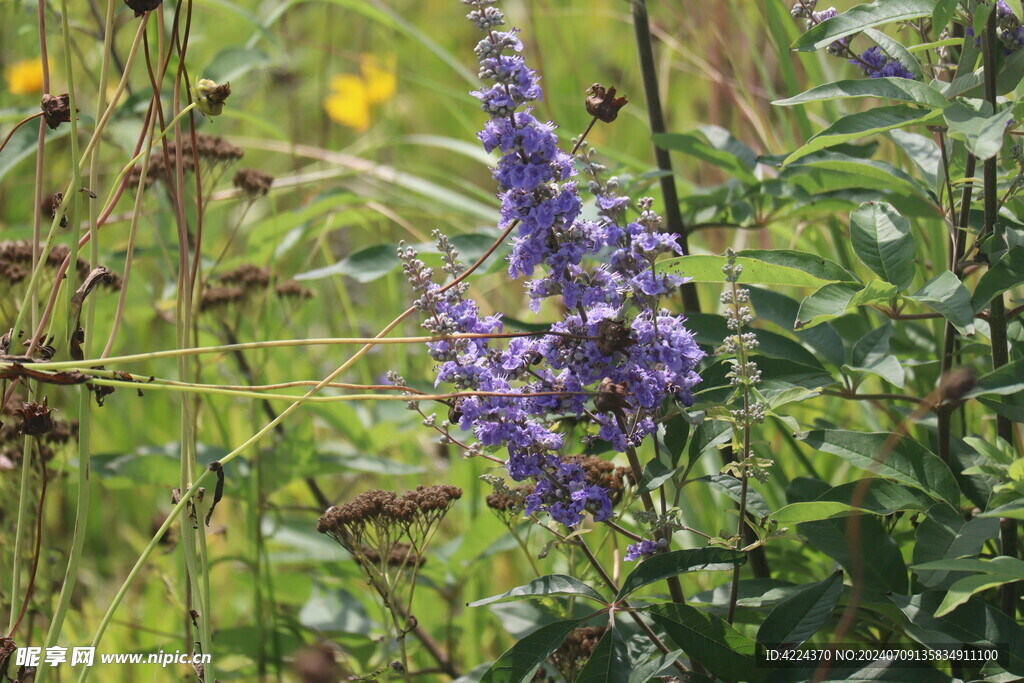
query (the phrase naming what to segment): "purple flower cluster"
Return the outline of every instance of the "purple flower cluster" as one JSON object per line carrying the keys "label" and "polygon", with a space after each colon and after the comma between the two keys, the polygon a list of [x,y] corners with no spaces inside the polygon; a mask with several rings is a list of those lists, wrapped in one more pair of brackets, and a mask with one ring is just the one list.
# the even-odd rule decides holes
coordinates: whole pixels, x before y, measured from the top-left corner
{"label": "purple flower cluster", "polygon": [[[587,483],[582,466],[561,454],[564,439],[554,423],[567,416],[600,423],[598,436],[624,452],[655,430],[654,418],[667,400],[692,404],[692,387],[701,380],[694,369],[704,355],[679,316],[658,308],[658,300],[685,280],[680,276],[654,273],[654,260],[663,253],[681,253],[673,235],[661,231],[661,220],[651,209],[651,200],[640,200],[641,215],[635,222],[621,223],[630,200],[597,186],[598,219],[584,221],[572,158],[559,148],[554,124],[533,117],[529,104],[542,96],[536,73],[524,65],[517,31],[494,31],[505,22],[492,0],[462,0],[473,8],[468,18],[487,35],[476,47],[481,78],[491,85],[473,93],[490,119],[478,136],[487,151],[501,154],[493,171],[502,205],[499,229],[515,230],[509,264],[509,275],[530,277],[526,285],[535,312],[543,299],[558,296],[568,313],[543,336],[517,337],[501,348],[485,337],[428,343],[429,354],[438,362],[436,384],[451,384],[456,391],[500,393],[462,397],[453,402],[448,420],[474,435],[483,449],[507,448],[507,468],[513,480],[535,479],[536,487],[527,498],[526,514],[545,512],[565,526],[576,526],[587,512],[600,522],[612,516],[609,490]],[[482,316],[476,303],[466,297],[465,283],[445,289],[432,281],[432,273],[409,247],[400,249],[406,273],[419,297],[415,304],[425,317],[424,327],[434,335],[461,333],[495,334],[502,330],[500,315]],[[439,242],[448,275],[458,276],[457,256],[443,235]],[[617,388],[616,401],[588,404],[598,385]],[[583,264],[587,257],[606,262],[595,269]]]}
{"label": "purple flower cluster", "polygon": [[876,45],[864,51],[857,59],[847,60],[852,64],[859,65],[870,78],[893,77],[913,80],[914,76],[901,62],[888,56]]}
{"label": "purple flower cluster", "polygon": [[652,540],[643,540],[631,545],[627,546],[627,553],[625,559],[627,561],[635,561],[644,556],[651,555],[665,547],[667,545],[664,539],[656,541]]}

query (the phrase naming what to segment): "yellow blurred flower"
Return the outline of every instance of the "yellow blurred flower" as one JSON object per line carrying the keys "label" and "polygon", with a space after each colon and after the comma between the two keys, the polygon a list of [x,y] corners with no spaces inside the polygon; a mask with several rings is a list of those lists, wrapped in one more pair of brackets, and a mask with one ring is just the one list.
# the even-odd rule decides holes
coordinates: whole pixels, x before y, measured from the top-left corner
{"label": "yellow blurred flower", "polygon": [[335,122],[360,132],[367,131],[372,121],[372,107],[393,97],[396,91],[397,80],[394,61],[383,62],[373,55],[363,54],[360,58],[360,75],[342,74],[334,76],[331,80],[331,92],[324,100],[324,107],[329,117]]}
{"label": "yellow blurred flower", "polygon": [[42,91],[43,83],[43,73],[41,59],[36,58],[19,61],[7,67],[5,73],[9,92],[16,95],[38,93]]}

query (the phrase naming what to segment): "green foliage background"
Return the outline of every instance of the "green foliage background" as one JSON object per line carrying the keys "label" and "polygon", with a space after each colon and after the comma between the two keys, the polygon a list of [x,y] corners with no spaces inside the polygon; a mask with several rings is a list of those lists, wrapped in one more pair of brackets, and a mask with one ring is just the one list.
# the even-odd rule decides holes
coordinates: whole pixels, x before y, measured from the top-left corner
{"label": "green foliage background", "polygon": [[[730,246],[745,257],[773,418],[755,430],[751,454],[772,462],[768,483],[754,483],[750,508],[764,524],[770,579],[742,571],[735,641],[712,636],[714,657],[674,634],[672,623],[694,624],[691,608],[724,618],[730,572],[697,570],[681,576],[690,607],[651,606],[654,621],[679,647],[725,680],[747,680],[751,670],[721,671],[712,662],[773,638],[827,642],[852,597],[834,570],[865,571],[861,613],[845,640],[862,644],[968,642],[950,623],[1022,653],[1016,616],[999,613],[999,587],[1024,578],[1018,559],[1000,564],[998,517],[1019,518],[1021,387],[1021,200],[1011,196],[999,218],[1007,243],[987,248],[991,263],[946,278],[948,194],[931,124],[948,132],[950,186],[977,185],[968,228],[983,230],[979,177],[964,170],[966,152],[1000,151],[1000,195],[1017,175],[1012,135],[992,134],[992,114],[933,90],[882,92],[843,59],[789,49],[816,39],[779,1],[650,4],[668,133],[655,141],[672,152],[693,254],[673,265],[695,278],[703,312],[689,316],[699,342],[713,351],[727,334],[719,308],[721,253]],[[198,347],[246,341],[372,337],[411,302],[394,250],[400,240],[421,246],[430,261],[429,232],[441,228],[472,262],[493,239],[498,207],[485,155],[474,139],[485,118],[467,91],[477,86],[472,48],[479,37],[455,0],[344,0],[267,3],[196,0],[185,62],[191,77],[230,81],[233,93],[222,117],[196,120],[198,132],[223,136],[246,152],[239,165],[273,174],[279,182],[268,196],[247,205],[230,187],[234,167],[207,174],[203,240],[204,278],[250,262],[311,289],[312,299],[277,298],[270,288],[196,317]],[[372,487],[400,490],[422,483],[451,482],[466,491],[442,527],[422,573],[413,612],[462,674],[496,659],[535,627],[590,614],[578,601],[555,599],[465,606],[552,573],[598,582],[572,547],[548,548],[541,528],[520,526],[530,559],[484,501],[491,488],[477,477],[501,472],[436,441],[401,401],[308,403],[226,468],[226,490],[207,535],[214,665],[219,680],[295,680],[295,655],[317,642],[332,642],[347,670],[365,675],[394,659],[381,607],[345,551],[313,529],[321,511],[305,480],[311,477],[333,503]],[[75,530],[78,461],[89,457],[91,498],[78,580],[59,643],[87,645],[124,579],[167,514],[180,474],[182,395],[196,397],[197,461],[202,468],[243,443],[288,403],[201,392],[185,394],[140,385],[143,396],[124,386],[91,412],[91,443],[84,455],[70,444],[49,461],[38,574],[17,644],[41,642],[53,613]],[[523,0],[503,6],[511,24],[522,28],[527,61],[542,74],[545,97],[537,116],[557,121],[564,142],[587,128],[584,92],[594,81],[615,86],[631,100],[614,125],[599,124],[587,140],[634,196],[659,194],[628,3]],[[156,184],[143,203],[124,316],[111,350],[114,357],[175,348],[177,240],[169,196]],[[103,638],[101,652],[179,650],[189,620],[177,525],[169,540],[145,563]],[[198,356],[191,382],[225,386],[322,380],[354,351],[354,346],[316,344],[245,351],[248,372],[230,351]],[[676,502],[687,526],[728,540],[736,523],[734,479],[721,473],[720,440],[705,449],[690,432],[672,461],[692,464]],[[32,238],[36,126],[20,128],[0,155],[0,240]],[[395,66],[396,92],[373,107],[370,129],[359,132],[333,122],[323,106],[337,74],[358,74],[365,53]],[[92,130],[100,82],[102,8],[75,3],[68,11],[80,129]],[[19,514],[20,468],[0,472],[0,606],[9,611],[13,567],[27,573],[33,548],[14,549],[15,528],[33,529],[42,475],[30,475],[28,510]],[[102,142],[97,196],[106,198],[138,135],[152,89],[140,61]],[[378,346],[339,380],[376,385],[390,369],[429,390],[432,364],[418,344]],[[935,411],[947,318],[961,337],[954,365],[972,368],[982,381],[948,417],[952,436],[944,448]],[[521,289],[496,258],[469,290],[484,310],[532,323],[553,320],[557,310],[530,315]],[[0,67],[39,56],[36,4],[0,3]],[[132,198],[125,194],[89,258],[123,274]],[[1008,294],[1010,365],[992,376],[987,308],[992,295]],[[47,135],[43,192],[59,191],[71,175],[67,125]],[[58,4],[44,3],[53,93],[67,90]],[[107,339],[117,306],[117,293],[97,289],[87,333],[95,355]],[[24,283],[0,283],[0,328],[12,325],[21,301],[45,302],[53,274],[33,294]],[[622,541],[599,527],[589,541],[617,582],[629,573]],[[964,21],[979,3],[879,1],[924,21],[944,10]],[[16,94],[10,84],[0,96],[0,133],[35,111],[38,93]],[[63,421],[81,418],[83,387],[36,386]],[[714,415],[728,395],[724,364],[710,363],[699,407]],[[181,680],[188,667],[158,672],[141,665],[94,672],[100,680]],[[175,358],[147,358],[110,368],[178,379]],[[114,65],[127,54],[139,19],[117,6]],[[994,574],[962,610],[942,621],[947,601],[973,593],[954,580]],[[1008,57],[1003,109],[1017,114],[1021,59]],[[861,84],[779,103],[819,85],[849,79]],[[1015,420],[1012,444],[996,441],[996,414]],[[411,645],[414,671],[437,665],[421,646]],[[854,497],[852,481],[883,476],[863,500]],[[905,435],[882,465],[874,463],[892,431]],[[924,40],[904,25],[887,33],[910,47]],[[63,293],[52,333],[68,338]],[[697,549],[707,541],[680,531],[676,546]],[[660,602],[663,584],[638,592],[642,602]],[[848,535],[853,503],[859,511],[859,544]],[[419,335],[418,321],[409,318],[393,334]],[[980,79],[954,93],[982,99]],[[68,360],[68,345],[57,342],[55,361]],[[1019,653],[1007,670],[1020,675]]]}

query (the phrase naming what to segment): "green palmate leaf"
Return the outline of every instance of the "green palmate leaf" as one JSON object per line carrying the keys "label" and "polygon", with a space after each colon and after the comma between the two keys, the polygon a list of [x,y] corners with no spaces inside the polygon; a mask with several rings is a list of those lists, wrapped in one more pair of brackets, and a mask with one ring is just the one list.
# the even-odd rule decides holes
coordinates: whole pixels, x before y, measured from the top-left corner
{"label": "green palmate leaf", "polygon": [[559,646],[567,634],[584,620],[563,620],[540,627],[520,640],[496,660],[480,679],[480,683],[522,683],[531,680],[537,669]]}
{"label": "green palmate leaf", "polygon": [[975,331],[973,322],[974,318],[974,309],[972,305],[970,293],[955,274],[947,270],[932,278],[917,292],[907,297],[912,300],[926,305],[944,316],[962,335],[973,335]]}
{"label": "green palmate leaf", "polygon": [[843,572],[835,572],[825,580],[805,587],[776,605],[765,619],[757,633],[757,642],[800,645],[821,628],[829,618],[842,593],[843,581]]}
{"label": "green palmate leaf", "polygon": [[[820,287],[829,281],[797,268],[773,264],[752,258],[740,256],[736,260],[743,268],[739,281],[744,284],[781,285],[812,287]],[[721,269],[726,263],[726,257],[713,255],[687,255],[657,262],[658,272],[681,274],[691,278],[696,282],[725,283],[725,276]]]}
{"label": "green palmate leaf", "polygon": [[[863,34],[876,43],[883,51],[902,65],[917,79],[923,79],[924,75],[918,62],[903,44],[880,31],[873,29],[866,29]],[[937,108],[942,108],[948,104],[943,97],[943,102]]]}
{"label": "green palmate leaf", "polygon": [[576,678],[574,683],[629,683],[632,670],[628,647],[623,637],[616,628],[609,628],[602,637],[596,646],[587,662]]}
{"label": "green palmate leaf", "polygon": [[915,273],[914,260],[916,253],[916,243],[910,231],[910,223],[889,204],[882,202],[868,202],[859,206],[850,216],[850,229],[852,246],[859,259],[882,279],[897,286],[901,291],[909,287]]}
{"label": "green palmate leaf", "polygon": [[567,575],[555,574],[537,578],[527,584],[512,589],[502,594],[471,602],[467,606],[474,607],[489,604],[514,601],[524,599],[554,596],[576,596],[591,599],[603,604],[608,604],[598,592],[588,585],[577,579]]}
{"label": "green palmate leaf", "polygon": [[947,99],[936,89],[919,81],[892,77],[866,79],[844,80],[818,86],[793,97],[772,102],[779,106],[790,106],[812,102],[861,97],[872,97],[898,100],[933,108],[943,108],[949,104]]}
{"label": "green palmate leaf", "polygon": [[991,103],[981,99],[960,98],[945,110],[944,115],[947,123],[950,137],[965,142],[969,150],[981,160],[993,157],[1001,147],[1007,124],[1013,117],[1013,107],[1007,107],[1001,112],[994,114]]}
{"label": "green palmate leaf", "polygon": [[864,584],[869,591],[876,594],[891,591],[905,594],[909,585],[907,569],[898,546],[876,517],[860,515],[849,516],[809,522],[799,525],[798,531],[810,541],[813,546],[833,559],[849,571],[851,576],[863,576]]}
{"label": "green palmate leaf", "polygon": [[313,280],[336,275],[345,275],[363,283],[375,280],[398,268],[400,264],[395,245],[375,245],[358,251],[329,266],[308,271],[295,276],[295,280]]}
{"label": "green palmate leaf", "polygon": [[807,522],[847,516],[852,514],[865,513],[870,513],[870,510],[852,507],[844,503],[818,500],[819,501],[792,503],[781,508],[770,517],[781,527],[790,527]]}
{"label": "green palmate leaf", "polygon": [[900,388],[904,385],[905,373],[902,365],[896,357],[889,352],[889,343],[894,331],[893,326],[888,323],[870,331],[857,341],[853,349],[851,363],[846,367],[851,370],[871,373]]}
{"label": "green palmate leaf", "polygon": [[841,38],[887,23],[931,16],[935,5],[935,0],[877,0],[873,3],[855,6],[849,10],[831,19],[825,21],[811,28],[792,44],[791,49],[802,51],[818,50]]}
{"label": "green palmate leaf", "polygon": [[744,563],[746,559],[746,554],[735,550],[708,547],[696,549],[672,551],[651,556],[641,562],[624,580],[616,597],[616,601],[621,600],[642,587],[688,571],[713,570],[727,570]]}
{"label": "green palmate leaf", "polygon": [[655,144],[662,149],[679,152],[692,156],[722,169],[743,182],[749,184],[755,184],[759,181],[752,171],[756,164],[756,156],[751,149],[730,135],[726,130],[716,126],[704,126],[698,130],[685,133],[661,133],[652,135]]}
{"label": "green palmate leaf", "polygon": [[1024,283],[1024,247],[1016,247],[1009,250],[979,279],[972,298],[972,304],[975,312],[979,312],[985,308],[993,298],[1009,289],[1016,287]]}
{"label": "green palmate leaf", "polygon": [[925,519],[916,529],[913,559],[919,582],[930,587],[940,585],[947,581],[948,571],[920,569],[924,565],[939,560],[978,555],[986,541],[998,535],[998,520],[981,517],[965,520],[961,512],[943,503],[938,503],[929,508]]}
{"label": "green palmate leaf", "polygon": [[894,434],[882,433],[869,433],[839,430],[815,430],[802,435],[802,439],[813,448],[836,455],[862,469],[921,490],[935,498],[955,506],[959,506],[960,496],[959,489],[949,467],[936,455],[928,451],[915,440]]}
{"label": "green palmate leaf", "polygon": [[880,280],[874,280],[861,287],[847,283],[831,283],[822,287],[801,302],[793,329],[806,329],[839,317],[861,306],[887,302],[899,294],[896,286]]}
{"label": "green palmate leaf", "polygon": [[783,167],[811,153],[857,139],[890,130],[908,127],[912,125],[923,125],[932,123],[941,119],[941,112],[937,110],[924,110],[906,105],[893,105],[873,109],[844,116],[813,137],[805,144],[790,154],[783,162]]}
{"label": "green palmate leaf", "polygon": [[757,667],[755,656],[755,641],[739,633],[724,620],[686,605],[670,603],[654,605],[645,609],[659,627],[667,633],[673,642],[695,661],[700,663],[717,676],[728,681],[738,681],[755,682],[763,680],[768,672]]}
{"label": "green palmate leaf", "polygon": [[816,501],[832,501],[853,505],[856,498],[856,507],[878,515],[887,515],[904,510],[926,511],[936,503],[924,492],[881,478],[867,478],[835,487],[817,497]]}
{"label": "green palmate leaf", "polygon": [[1005,670],[1019,676],[1024,675],[1024,630],[1012,619],[996,608],[978,599],[970,599],[951,613],[937,618],[935,613],[945,595],[944,591],[930,590],[913,596],[895,594],[888,596],[918,630],[908,629],[908,635],[921,642],[941,645],[943,636],[948,644],[960,643],[988,647],[997,646],[1006,648]]}

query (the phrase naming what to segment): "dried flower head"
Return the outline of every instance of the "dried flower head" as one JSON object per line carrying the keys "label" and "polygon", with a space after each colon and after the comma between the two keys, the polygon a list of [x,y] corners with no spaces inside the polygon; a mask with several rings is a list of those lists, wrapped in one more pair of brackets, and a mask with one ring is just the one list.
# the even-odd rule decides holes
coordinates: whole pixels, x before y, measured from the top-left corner
{"label": "dried flower head", "polygon": [[50,129],[57,129],[62,122],[70,122],[71,118],[70,98],[68,93],[59,95],[55,96],[50,94],[44,94],[41,99],[41,109],[43,113],[43,117]]}
{"label": "dried flower head", "polygon": [[146,12],[155,10],[162,4],[163,0],[125,0],[125,4],[134,11],[136,17],[140,17]]}
{"label": "dried flower head", "polygon": [[272,176],[256,169],[239,169],[235,174],[233,178],[233,185],[240,190],[243,195],[248,198],[253,199],[264,196],[269,192],[274,180]]}
{"label": "dried flower head", "polygon": [[21,415],[23,421],[19,428],[19,432],[23,435],[40,436],[49,432],[53,429],[54,422],[45,397],[42,402],[23,402],[22,407],[14,412]]}
{"label": "dried flower head", "polygon": [[627,97],[615,97],[617,88],[613,87],[606,90],[601,84],[595,83],[588,89],[585,103],[587,112],[598,119],[607,123],[613,122],[617,118],[619,110],[628,103]]}

